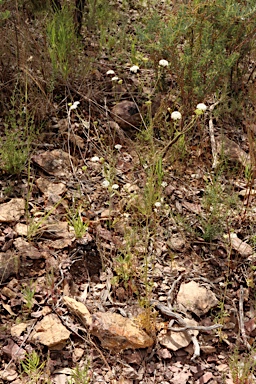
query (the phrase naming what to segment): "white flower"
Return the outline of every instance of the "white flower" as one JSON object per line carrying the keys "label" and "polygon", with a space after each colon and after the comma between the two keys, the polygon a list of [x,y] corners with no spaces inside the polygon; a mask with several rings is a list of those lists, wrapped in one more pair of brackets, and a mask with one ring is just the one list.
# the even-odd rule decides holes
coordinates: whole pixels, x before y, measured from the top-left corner
{"label": "white flower", "polygon": [[167,60],[163,59],[162,58],[159,62],[159,66],[166,67],[170,64],[169,63]]}
{"label": "white flower", "polygon": [[160,208],[161,206],[161,202],[155,202],[155,204],[154,204],[156,208]]}
{"label": "white flower", "polygon": [[130,72],[135,73],[137,73],[139,69],[140,68],[136,65],[132,65],[134,66],[130,67]]}
{"label": "white flower", "polygon": [[114,78],[113,76],[111,80],[114,82],[117,82],[119,80],[118,76],[114,76]]}
{"label": "white flower", "polygon": [[93,162],[97,162],[100,161],[99,157],[97,156],[93,156],[90,160]]}
{"label": "white flower", "polygon": [[106,75],[115,75],[115,72],[112,70],[108,70],[106,73]]}
{"label": "white flower", "polygon": [[104,188],[108,188],[110,184],[108,180],[104,180],[102,183],[102,185]]}
{"label": "white flower", "polygon": [[180,120],[182,117],[181,113],[177,111],[175,111],[171,113],[171,119],[176,120]]}
{"label": "white flower", "polygon": [[116,148],[119,152],[121,150],[122,146],[121,144],[116,144],[115,146],[115,150]]}
{"label": "white flower", "polygon": [[203,111],[204,111],[208,108],[207,107],[204,103],[199,103],[196,107],[196,109]]}
{"label": "white flower", "polygon": [[167,185],[167,182],[163,181],[161,184],[161,185],[163,188],[167,187],[168,183]]}
{"label": "white flower", "polygon": [[73,110],[77,108],[80,103],[79,101],[75,101],[70,107],[70,110]]}
{"label": "white flower", "polygon": [[119,189],[119,185],[117,184],[113,184],[111,188],[113,189],[111,190],[115,190]]}

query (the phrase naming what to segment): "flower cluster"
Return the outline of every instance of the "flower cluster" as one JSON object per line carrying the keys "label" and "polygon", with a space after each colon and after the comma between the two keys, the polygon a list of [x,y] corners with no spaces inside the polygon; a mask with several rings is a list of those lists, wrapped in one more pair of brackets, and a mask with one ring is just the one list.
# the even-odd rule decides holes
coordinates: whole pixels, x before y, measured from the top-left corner
{"label": "flower cluster", "polygon": [[109,181],[105,179],[102,183],[102,187],[105,188],[110,188],[112,190],[117,190],[119,189],[119,185],[117,184],[110,185],[110,182]]}
{"label": "flower cluster", "polygon": [[[195,111],[196,115],[200,115],[204,113],[207,109],[207,106],[203,103],[199,103],[198,105],[197,103],[196,109]],[[177,120],[181,120],[182,116],[180,112],[178,111],[173,111],[171,114],[171,119],[176,121]],[[168,109],[169,111],[169,108]]]}

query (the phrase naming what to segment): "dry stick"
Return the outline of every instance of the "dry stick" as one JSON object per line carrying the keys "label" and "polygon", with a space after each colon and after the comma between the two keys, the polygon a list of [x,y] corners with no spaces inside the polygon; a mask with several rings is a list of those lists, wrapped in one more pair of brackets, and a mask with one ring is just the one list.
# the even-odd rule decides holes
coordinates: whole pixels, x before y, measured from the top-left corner
{"label": "dry stick", "polygon": [[174,300],[173,293],[175,288],[178,283],[184,276],[184,272],[182,273],[181,273],[179,277],[174,281],[167,295],[167,304],[169,308],[171,308]]}
{"label": "dry stick", "polygon": [[219,101],[215,102],[217,103],[212,104],[209,108],[210,113],[209,126],[209,130],[211,145],[212,153],[213,157],[213,161],[212,168],[214,169],[217,167],[218,163],[218,155],[216,142],[214,134],[213,118],[212,113],[213,109],[221,102]]}
{"label": "dry stick", "polygon": [[161,155],[163,159],[165,157],[168,151],[178,140],[182,135],[186,133],[190,130],[192,129],[193,125],[192,125],[188,127],[182,131],[178,133],[178,135],[169,142],[162,151]]}
{"label": "dry stick", "polygon": [[194,348],[194,353],[191,359],[191,360],[195,360],[199,355],[200,357],[200,347],[197,339],[195,335],[191,332],[189,331],[196,330],[207,331],[219,328],[223,327],[222,326],[221,324],[217,324],[210,326],[191,326],[187,324],[186,320],[180,315],[175,312],[172,311],[167,307],[155,301],[152,301],[152,304],[164,314],[171,317],[176,320],[176,322],[182,327],[180,328],[174,328],[170,327],[169,330],[177,332],[185,332],[190,337],[192,342],[193,342]]}
{"label": "dry stick", "polygon": [[244,313],[243,309],[244,295],[244,290],[242,285],[240,286],[239,305],[239,323],[240,331],[244,344],[249,351],[251,348],[250,344],[248,342],[245,330],[244,321]]}
{"label": "dry stick", "polygon": [[250,180],[248,182],[247,188],[249,191],[246,198],[243,214],[241,215],[243,220],[249,207],[249,205],[251,198],[251,194],[254,184],[256,176],[256,149],[255,144],[254,135],[251,128],[249,124],[247,124],[247,133],[249,148],[250,164],[252,172]]}

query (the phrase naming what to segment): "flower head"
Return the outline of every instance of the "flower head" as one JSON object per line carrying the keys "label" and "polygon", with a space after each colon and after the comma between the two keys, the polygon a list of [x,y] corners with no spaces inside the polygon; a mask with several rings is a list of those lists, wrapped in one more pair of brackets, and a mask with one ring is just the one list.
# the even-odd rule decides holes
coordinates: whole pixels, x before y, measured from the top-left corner
{"label": "flower head", "polygon": [[132,65],[134,66],[130,67],[130,72],[133,73],[137,73],[139,69],[140,68],[136,65]]}
{"label": "flower head", "polygon": [[208,108],[207,107],[204,103],[199,103],[196,107],[196,109],[203,111],[204,111]]}
{"label": "flower head", "polygon": [[156,208],[160,208],[161,206],[161,202],[157,202],[159,201],[155,202],[155,204],[154,204]]}
{"label": "flower head", "polygon": [[99,162],[100,160],[98,156],[93,156],[90,160],[93,162]]}
{"label": "flower head", "polygon": [[108,70],[106,73],[106,75],[115,75],[115,72],[112,70]]}
{"label": "flower head", "polygon": [[169,63],[167,60],[163,59],[162,58],[159,62],[159,66],[164,67],[168,67]]}
{"label": "flower head", "polygon": [[121,150],[122,146],[121,144],[116,144],[115,146],[115,150],[116,148],[119,152]]}
{"label": "flower head", "polygon": [[73,110],[77,108],[80,103],[79,101],[75,101],[70,107],[70,110]]}
{"label": "flower head", "polygon": [[195,114],[197,115],[201,115],[206,111],[207,107],[204,103],[199,103],[196,107]]}
{"label": "flower head", "polygon": [[111,188],[113,189],[111,190],[115,190],[119,189],[119,185],[117,184],[113,184]]}
{"label": "flower head", "polygon": [[118,76],[114,76],[114,78],[113,76],[111,80],[114,82],[117,82],[119,80]]}
{"label": "flower head", "polygon": [[171,113],[171,119],[176,120],[180,120],[182,117],[181,113],[179,111],[175,111]]}
{"label": "flower head", "polygon": [[102,185],[104,188],[108,188],[110,184],[108,180],[104,180],[102,183]]}

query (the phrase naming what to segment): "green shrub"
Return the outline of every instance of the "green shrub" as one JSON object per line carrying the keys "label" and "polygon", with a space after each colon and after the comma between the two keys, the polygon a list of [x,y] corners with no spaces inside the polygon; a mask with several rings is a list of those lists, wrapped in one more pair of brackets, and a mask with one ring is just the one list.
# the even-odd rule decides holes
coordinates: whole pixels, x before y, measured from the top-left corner
{"label": "green shrub", "polygon": [[203,1],[193,0],[188,4],[179,4],[164,18],[159,14],[153,14],[144,27],[137,27],[137,35],[139,42],[145,49],[150,51],[151,56],[157,65],[159,59],[166,58],[170,63],[170,71],[177,85],[182,105],[192,106],[196,101],[202,101],[215,92],[226,93],[232,91],[236,91],[241,88],[241,83],[247,70],[247,59],[255,45],[256,26],[255,28],[256,6],[253,0],[242,2],[231,0],[215,0]]}

